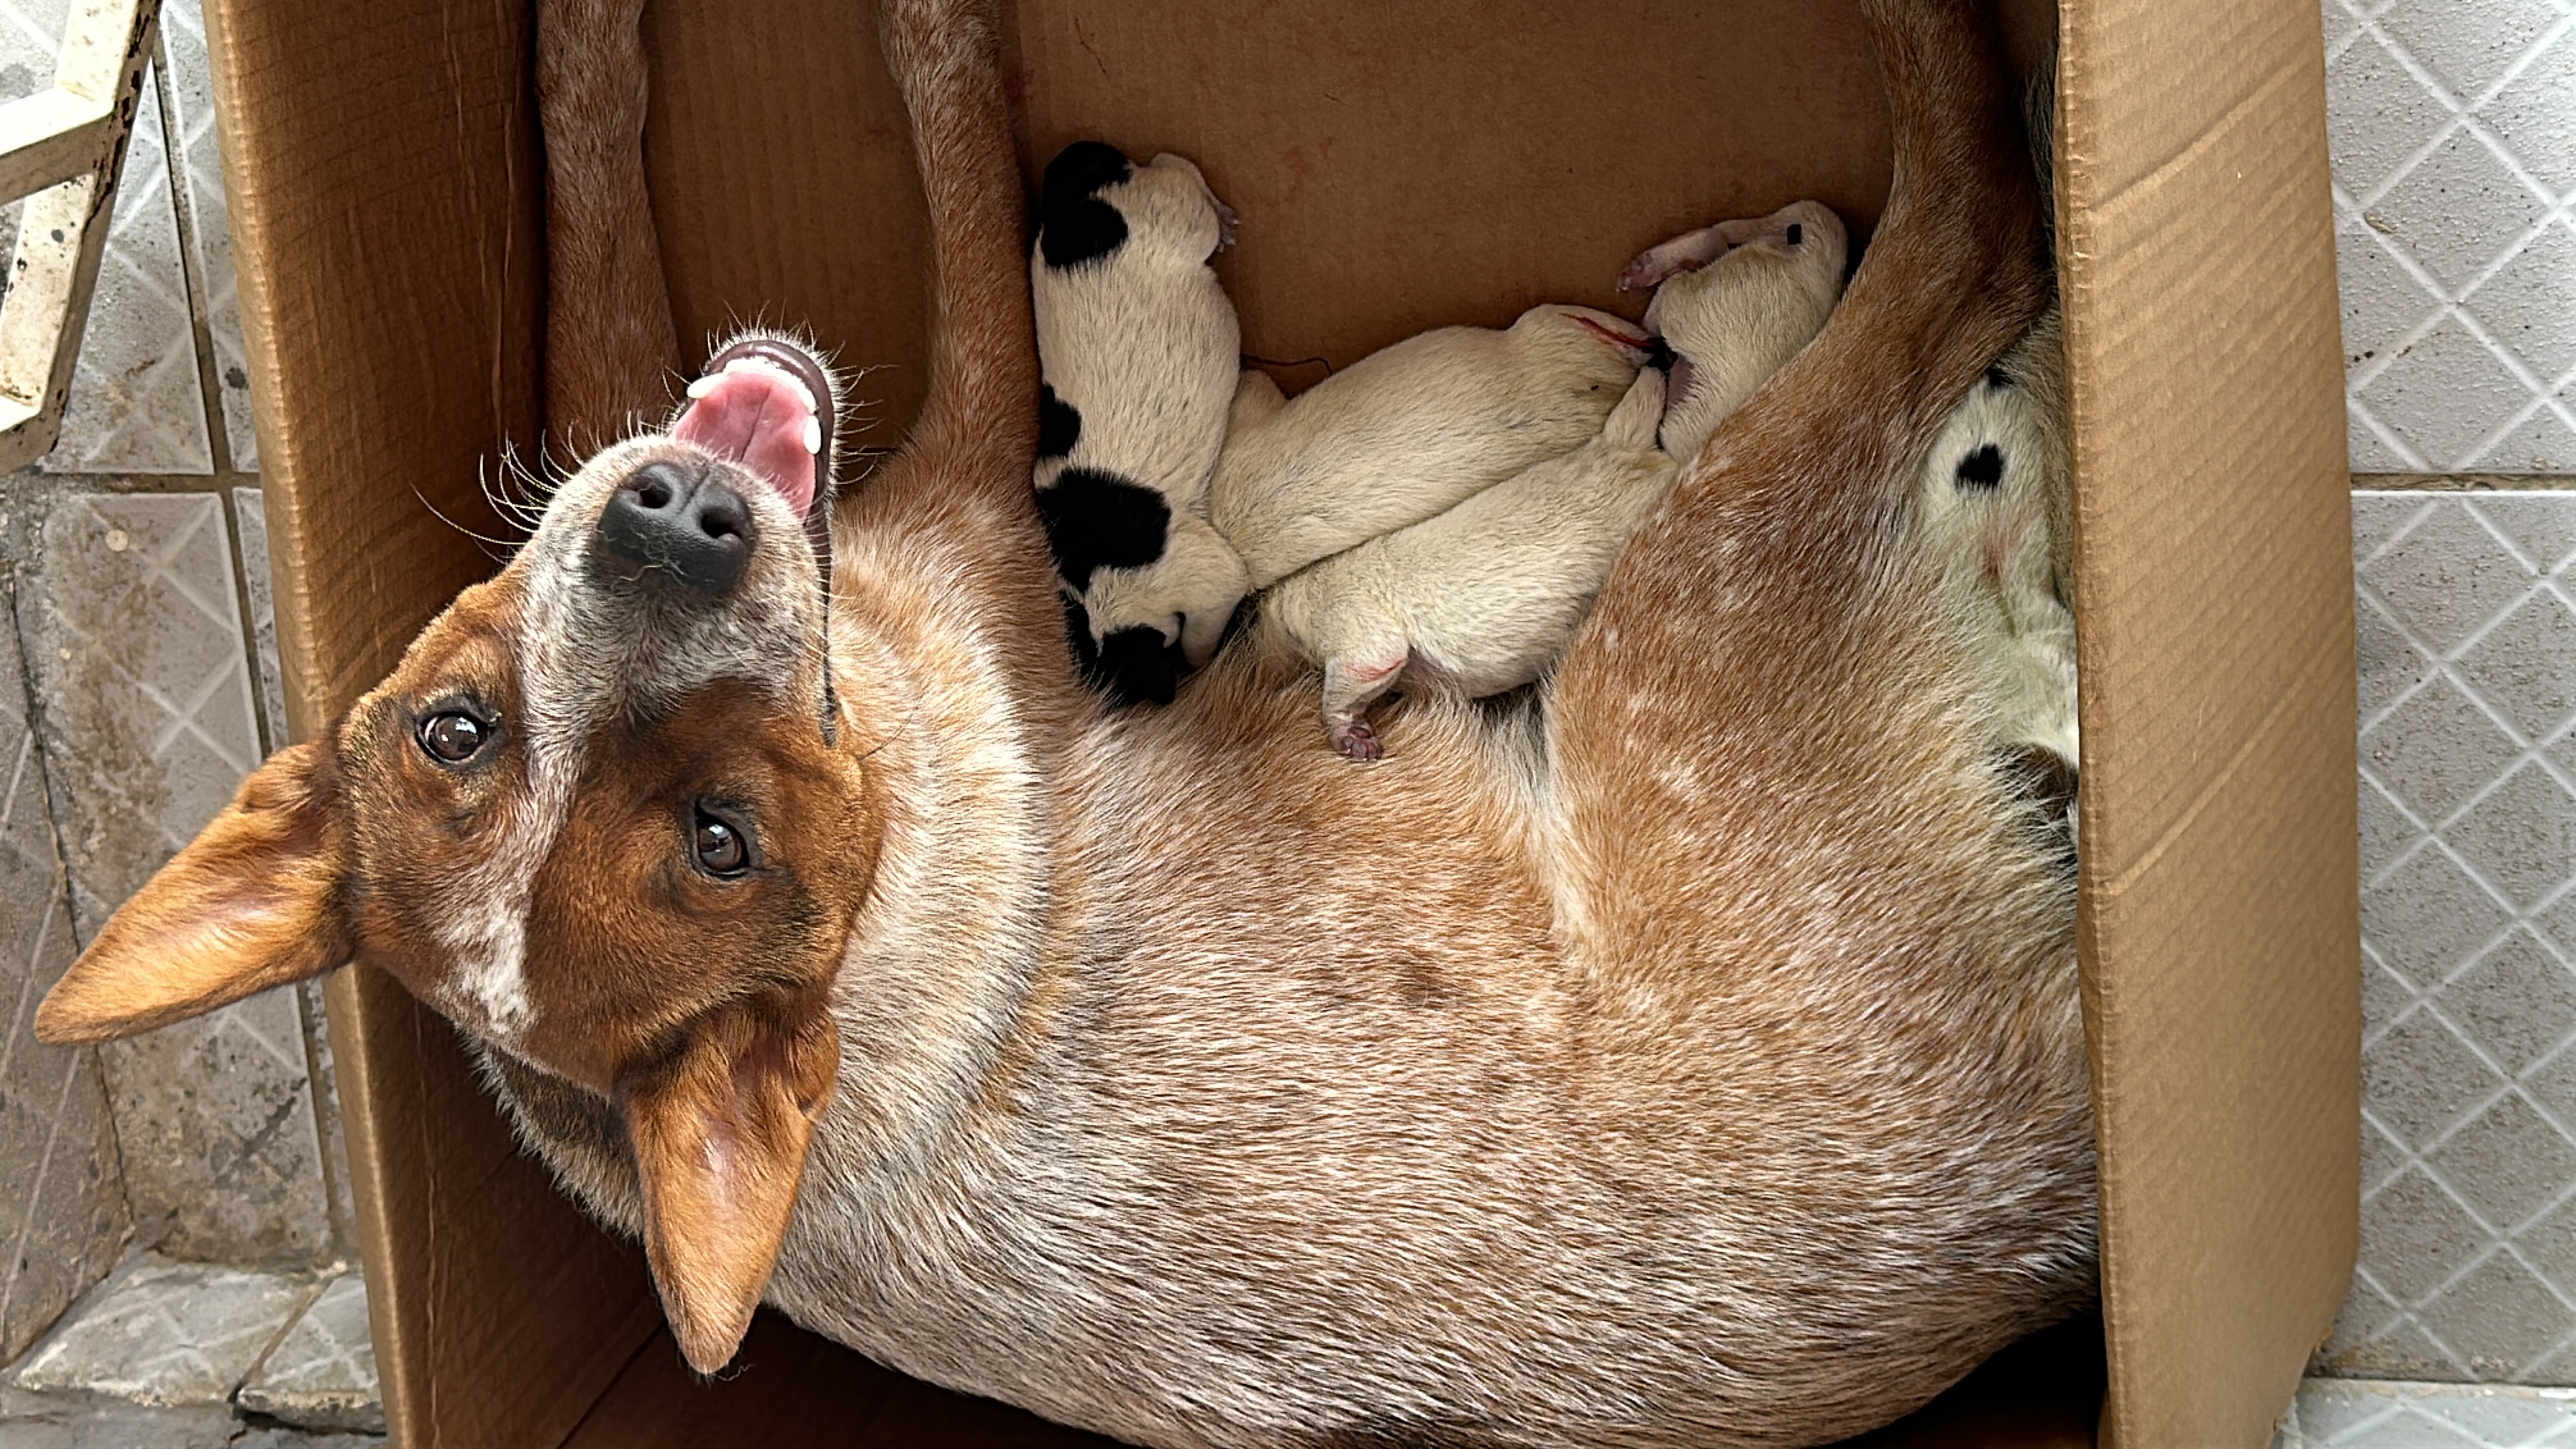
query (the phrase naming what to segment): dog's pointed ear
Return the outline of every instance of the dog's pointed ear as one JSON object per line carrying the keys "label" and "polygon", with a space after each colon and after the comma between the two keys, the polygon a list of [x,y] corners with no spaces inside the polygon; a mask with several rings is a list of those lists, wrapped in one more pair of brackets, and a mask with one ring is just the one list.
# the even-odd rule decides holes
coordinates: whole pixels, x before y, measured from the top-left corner
{"label": "dog's pointed ear", "polygon": [[60,1045],[121,1038],[207,1012],[266,988],[319,975],[349,959],[355,946],[340,898],[349,855],[338,771],[328,746],[307,743],[280,750],[245,781],[232,801],[199,835],[119,908],[41,1003],[33,1025],[39,1039]]}
{"label": "dog's pointed ear", "polygon": [[838,1041],[823,989],[787,998],[758,998],[721,1007],[692,1025],[679,1052],[621,1080],[618,1092],[642,1185],[646,1254],[670,1324],[687,1361],[701,1373],[714,1373],[733,1358],[768,1281],[790,1217],[814,1125],[828,1103],[838,1063]]}

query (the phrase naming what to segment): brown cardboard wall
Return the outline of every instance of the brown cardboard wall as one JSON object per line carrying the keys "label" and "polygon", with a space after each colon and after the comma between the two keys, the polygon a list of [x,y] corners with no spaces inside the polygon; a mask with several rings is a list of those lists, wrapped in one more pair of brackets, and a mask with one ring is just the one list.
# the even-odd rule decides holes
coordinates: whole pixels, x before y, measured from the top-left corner
{"label": "brown cardboard wall", "polygon": [[[294,732],[308,739],[390,668],[411,636],[457,589],[492,572],[495,553],[460,530],[504,535],[478,491],[503,443],[529,444],[537,424],[538,189],[523,8],[420,0],[217,0],[207,12],[264,469],[281,651]],[[590,1228],[513,1141],[465,1067],[448,1025],[363,965],[330,980],[330,1017],[388,1417],[405,1445],[554,1444],[658,1320],[638,1255]]]}
{"label": "brown cardboard wall", "polygon": [[2359,1002],[2348,486],[2320,54],[2312,7],[2290,0],[2087,0],[2067,7],[2062,71],[2062,240],[2078,488],[2078,621],[2083,674],[2085,951],[2102,1163],[2110,1379],[2107,1437],[2120,1446],[2260,1445],[2343,1296],[2356,1235]]}

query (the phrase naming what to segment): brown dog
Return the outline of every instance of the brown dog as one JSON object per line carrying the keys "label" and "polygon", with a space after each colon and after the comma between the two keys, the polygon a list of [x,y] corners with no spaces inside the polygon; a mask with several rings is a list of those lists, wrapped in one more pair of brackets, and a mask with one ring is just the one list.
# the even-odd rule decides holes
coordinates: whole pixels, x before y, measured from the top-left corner
{"label": "brown dog", "polygon": [[1390,724],[1392,763],[1355,772],[1314,739],[1310,677],[1237,646],[1166,710],[1106,718],[1073,680],[1029,479],[1037,396],[1016,174],[987,0],[890,0],[884,40],[913,119],[938,262],[931,398],[904,451],[812,537],[824,494],[788,449],[826,403],[810,358],[771,340],[676,424],[594,457],[501,576],[466,592],[326,738],[279,752],[210,828],[112,919],[39,1014],[49,1040],[94,1040],[145,1029],[364,954],[474,1036],[528,1138],[602,1218],[640,1235],[689,1361],[719,1367],[760,1299],[902,1370],[1148,1444],[1797,1444],[1889,1421],[2094,1291],[2091,1139],[2066,858],[1993,723],[2001,694],[1907,508],[1920,458],[1951,406],[2042,310],[2048,290],[2034,189],[1993,39],[1968,0],[1863,0],[1894,103],[1895,192],[1868,256],[1822,336],[1725,422],[1617,563],[1557,677],[1518,708],[1419,702]]}

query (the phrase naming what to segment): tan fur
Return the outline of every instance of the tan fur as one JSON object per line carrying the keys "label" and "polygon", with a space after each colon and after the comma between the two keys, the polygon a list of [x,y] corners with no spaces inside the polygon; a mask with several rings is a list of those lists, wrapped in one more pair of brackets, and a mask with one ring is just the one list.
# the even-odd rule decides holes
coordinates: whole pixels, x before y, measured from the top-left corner
{"label": "tan fur", "polygon": [[[702,620],[631,608],[554,564],[658,439],[613,448],[567,485],[520,561],[458,602],[324,745],[345,783],[293,807],[361,912],[358,943],[473,1034],[527,1138],[606,1220],[643,1235],[692,1363],[718,1363],[746,1288],[891,1366],[1146,1444],[1795,1445],[1889,1421],[2093,1293],[2094,1201],[2070,877],[1996,748],[1976,647],[1940,594],[1950,565],[1908,545],[1912,480],[1951,403],[2031,322],[2046,298],[2037,209],[1991,36],[1970,7],[1945,0],[1863,0],[1894,103],[1895,193],[1868,256],[1824,333],[1722,425],[1618,561],[1554,681],[1508,707],[1428,701],[1392,722],[1388,763],[1357,772],[1312,742],[1312,678],[1238,645],[1163,710],[1104,717],[1072,681],[1027,482],[1036,398],[1014,173],[989,11],[980,0],[891,0],[886,47],[915,123],[939,267],[931,399],[902,457],[841,505],[829,639],[841,710],[831,745],[816,740],[820,656],[641,693]],[[636,884],[675,868],[672,803],[740,771],[793,804],[757,816],[770,857],[823,901],[754,900],[666,983],[620,954],[682,949],[687,913]],[[519,970],[459,977],[434,923],[483,910],[505,944],[478,842],[545,840]],[[74,968],[48,1030],[109,1032],[149,1020],[154,962],[110,931]],[[408,730],[445,690],[471,686],[513,731],[474,772],[426,765]],[[691,1194],[771,1202],[820,1070],[794,1048],[824,1023],[840,1048],[771,1269],[764,1213],[708,1214]],[[736,611],[820,633],[788,536],[768,528]],[[125,909],[169,929],[227,876],[181,860]],[[691,1145],[728,1132],[750,1159],[724,1182],[687,1177]],[[243,982],[281,969],[251,942]],[[538,830],[554,777],[571,793]]]}
{"label": "tan fur", "polygon": [[641,160],[648,96],[640,28],[643,0],[537,0],[536,53],[539,122],[545,144],[548,313],[544,356],[548,431],[552,440],[579,455],[625,434],[637,423],[663,413],[681,358]]}

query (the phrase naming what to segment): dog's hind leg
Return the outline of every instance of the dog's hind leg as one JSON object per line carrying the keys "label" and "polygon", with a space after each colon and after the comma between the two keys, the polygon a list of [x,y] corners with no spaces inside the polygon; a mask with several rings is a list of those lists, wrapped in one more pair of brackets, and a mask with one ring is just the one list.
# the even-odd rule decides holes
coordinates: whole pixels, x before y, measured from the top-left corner
{"label": "dog's hind leg", "polygon": [[662,423],[680,358],[650,205],[643,158],[648,79],[639,29],[643,0],[538,0],[537,11],[537,92],[546,168],[547,307],[545,353],[547,426],[551,438],[579,456],[624,436],[633,422]]}
{"label": "dog's hind leg", "polygon": [[[1572,928],[1596,961],[1645,961],[1662,952],[1727,952],[1726,939],[1785,940],[1752,916],[1850,900],[1853,926],[1872,912],[1873,870],[1904,876],[1934,836],[1983,830],[1972,799],[1917,800],[1921,776],[1960,776],[1959,699],[1947,697],[1930,622],[1903,609],[1925,591],[1921,568],[1898,545],[1915,467],[1951,407],[2042,310],[2048,292],[2042,224],[2016,107],[1989,18],[1969,0],[1865,0],[1863,11],[1889,90],[1896,153],[1890,203],[1861,266],[1823,333],[1713,433],[1660,512],[1630,541],[1569,652],[1549,699],[1550,753]],[[1891,913],[1890,929],[1912,929],[1943,908],[1927,898]]]}

